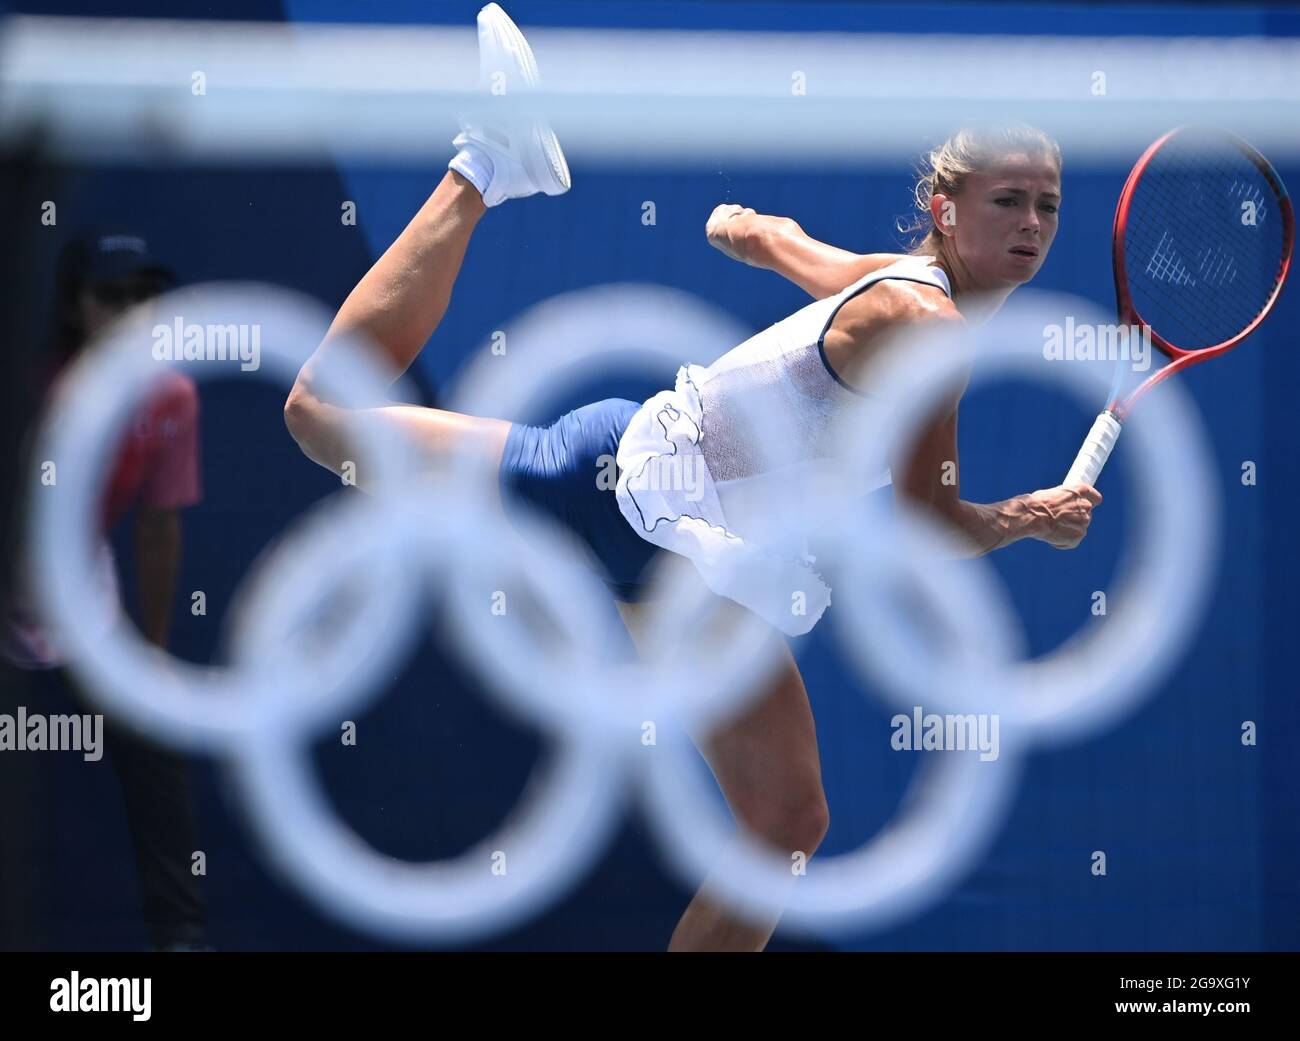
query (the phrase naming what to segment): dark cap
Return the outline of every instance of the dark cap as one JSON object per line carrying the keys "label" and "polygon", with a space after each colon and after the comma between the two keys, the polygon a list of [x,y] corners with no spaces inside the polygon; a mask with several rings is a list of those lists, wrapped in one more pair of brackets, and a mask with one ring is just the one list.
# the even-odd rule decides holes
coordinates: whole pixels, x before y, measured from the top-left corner
{"label": "dark cap", "polygon": [[174,273],[153,254],[146,239],[135,231],[119,227],[101,226],[82,230],[65,244],[58,259],[58,279],[64,285],[83,286],[92,283],[146,272],[156,274],[169,284],[176,281]]}

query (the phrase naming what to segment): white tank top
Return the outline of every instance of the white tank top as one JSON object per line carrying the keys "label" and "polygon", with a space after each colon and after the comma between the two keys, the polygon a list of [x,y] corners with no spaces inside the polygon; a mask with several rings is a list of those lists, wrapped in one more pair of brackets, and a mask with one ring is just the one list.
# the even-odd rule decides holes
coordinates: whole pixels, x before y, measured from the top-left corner
{"label": "white tank top", "polygon": [[[620,440],[617,457],[620,474],[616,494],[622,514],[643,539],[691,558],[712,590],[749,607],[791,636],[809,631],[829,603],[829,589],[813,569],[804,540],[793,543],[765,527],[766,505],[796,485],[793,481],[833,454],[832,435],[841,416],[869,395],[847,385],[830,367],[824,352],[824,338],[841,306],[883,279],[900,279],[932,285],[952,297],[947,277],[930,256],[909,256],[863,277],[835,295],[812,303],[740,344],[706,367],[686,364],[677,373],[675,388],[651,397],[633,417]],[[751,415],[765,417],[786,436],[761,455],[750,435]],[[890,482],[887,470],[861,488],[863,494]]]}

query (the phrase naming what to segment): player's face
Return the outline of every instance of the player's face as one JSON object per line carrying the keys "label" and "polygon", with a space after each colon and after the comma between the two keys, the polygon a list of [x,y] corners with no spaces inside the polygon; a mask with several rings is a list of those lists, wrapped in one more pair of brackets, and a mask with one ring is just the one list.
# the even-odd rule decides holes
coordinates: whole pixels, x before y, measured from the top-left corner
{"label": "player's face", "polygon": [[1030,280],[1042,265],[1056,233],[1060,200],[1060,178],[1055,164],[1049,157],[1013,154],[994,167],[968,175],[959,196],[954,199],[952,243],[965,269],[987,288],[1018,285]]}

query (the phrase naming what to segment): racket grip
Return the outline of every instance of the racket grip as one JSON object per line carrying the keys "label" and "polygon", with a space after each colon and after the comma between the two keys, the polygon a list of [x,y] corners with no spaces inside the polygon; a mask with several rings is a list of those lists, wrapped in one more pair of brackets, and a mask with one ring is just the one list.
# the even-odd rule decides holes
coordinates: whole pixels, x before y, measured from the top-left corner
{"label": "racket grip", "polygon": [[1094,486],[1118,438],[1122,425],[1111,411],[1103,411],[1096,419],[1063,483],[1069,485],[1081,483]]}

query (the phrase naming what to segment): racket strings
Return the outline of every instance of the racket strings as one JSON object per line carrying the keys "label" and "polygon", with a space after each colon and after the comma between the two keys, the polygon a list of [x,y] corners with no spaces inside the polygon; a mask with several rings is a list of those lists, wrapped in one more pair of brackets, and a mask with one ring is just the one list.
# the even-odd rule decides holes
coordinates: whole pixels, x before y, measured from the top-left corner
{"label": "racket strings", "polygon": [[1214,346],[1238,335],[1266,308],[1280,273],[1285,245],[1280,206],[1275,187],[1249,157],[1221,138],[1206,144],[1191,136],[1189,140],[1173,139],[1157,153],[1141,177],[1131,199],[1124,246],[1129,286],[1136,310],[1160,337],[1180,348],[1193,351]]}

